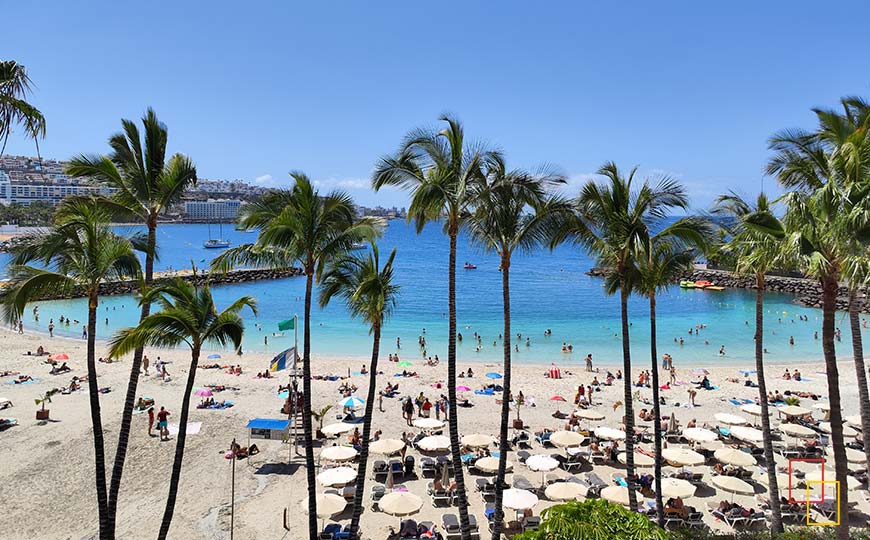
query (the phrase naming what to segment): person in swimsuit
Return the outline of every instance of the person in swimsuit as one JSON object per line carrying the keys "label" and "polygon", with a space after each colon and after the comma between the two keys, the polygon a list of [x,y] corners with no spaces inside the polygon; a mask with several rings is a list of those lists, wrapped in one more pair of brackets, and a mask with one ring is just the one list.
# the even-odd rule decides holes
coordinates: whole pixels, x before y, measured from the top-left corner
{"label": "person in swimsuit", "polygon": [[158,428],[160,435],[160,441],[169,441],[168,421],[169,411],[166,411],[164,407],[161,407],[159,412],[157,414],[158,424]]}

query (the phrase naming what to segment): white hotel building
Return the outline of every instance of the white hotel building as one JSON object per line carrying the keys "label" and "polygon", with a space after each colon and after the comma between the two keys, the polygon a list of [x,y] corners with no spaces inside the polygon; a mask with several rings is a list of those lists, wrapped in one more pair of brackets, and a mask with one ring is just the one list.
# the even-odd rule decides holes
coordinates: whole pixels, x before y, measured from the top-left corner
{"label": "white hotel building", "polygon": [[84,185],[41,183],[13,183],[9,175],[4,171],[0,170],[0,204],[7,205],[14,203],[27,206],[36,201],[48,202],[54,205],[59,204],[66,197],[76,195],[111,195],[115,190],[107,187]]}
{"label": "white hotel building", "polygon": [[241,200],[208,200],[206,201],[185,201],[185,211],[187,219],[208,221],[212,220],[216,221],[223,220],[235,220],[241,205]]}

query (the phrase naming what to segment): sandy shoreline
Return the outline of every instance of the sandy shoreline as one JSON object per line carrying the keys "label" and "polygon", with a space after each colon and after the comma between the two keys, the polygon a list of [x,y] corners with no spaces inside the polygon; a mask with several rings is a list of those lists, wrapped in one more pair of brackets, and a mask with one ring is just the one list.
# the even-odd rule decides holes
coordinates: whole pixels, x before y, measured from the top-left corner
{"label": "sandy shoreline", "polygon": [[[85,341],[5,331],[0,332],[0,370],[19,371],[41,380],[27,385],[8,384],[10,377],[0,378],[0,397],[11,399],[15,406],[0,414],[18,419],[19,425],[0,433],[0,450],[8,457],[0,466],[0,481],[8,494],[0,527],[9,538],[91,538],[96,526],[91,433],[87,394],[56,395],[50,405],[52,422],[36,422],[33,400],[48,389],[68,384],[72,375],[85,375]],[[281,400],[274,395],[279,383],[287,383],[286,374],[271,380],[256,380],[252,375],[267,368],[271,353],[247,353],[240,357],[225,352],[219,363],[241,364],[245,374],[236,377],[219,370],[197,369],[197,385],[220,384],[239,388],[215,394],[215,398],[235,401],[235,407],[225,410],[191,410],[191,422],[202,422],[200,433],[189,436],[172,538],[223,538],[229,525],[230,462],[222,457],[233,437],[247,445],[246,422],[255,417],[280,418]],[[261,454],[250,460],[237,462],[235,523],[238,538],[300,538],[308,527],[301,504],[307,493],[300,457],[287,468],[289,447],[278,442],[260,441]],[[156,536],[175,444],[147,437],[147,415],[135,415],[119,508],[119,537],[136,538]],[[757,389],[743,386],[738,368],[754,369],[754,365],[690,365],[677,362],[678,380],[693,381],[692,369],[705,366],[719,391],[698,391],[696,408],[685,408],[688,386],[677,386],[662,392],[667,401],[663,414],[674,413],[683,425],[693,418],[712,423],[715,412],[741,413],[728,399],[756,397]],[[515,389],[535,398],[537,406],[523,408],[520,415],[532,429],[561,427],[562,422],[550,416],[560,404],[562,411],[571,411],[569,404],[549,401],[554,394],[571,400],[578,383],[590,384],[592,377],[578,366],[581,356],[570,364],[562,363],[563,380],[545,379],[543,364],[514,366]],[[189,364],[189,352],[181,350],[147,350],[152,362],[159,356],[168,361],[172,380],[164,383],[152,376],[140,378],[140,395],[152,397],[178,417],[182,391]],[[99,384],[113,389],[101,397],[107,456],[111,464],[129,371],[129,357],[113,364],[98,364]],[[392,377],[397,368],[382,358],[378,386],[399,381],[402,396],[424,394],[435,399],[442,391],[431,385],[446,378],[446,363],[436,367],[417,366],[420,378]],[[475,406],[459,410],[461,433],[496,434],[499,408],[494,397],[468,394]],[[784,381],[778,376],[794,363],[769,364],[767,372],[769,389],[827,393],[821,360],[801,368],[807,382]],[[369,361],[368,351],[342,358],[319,356],[314,342],[313,373],[346,375]],[[381,429],[386,437],[399,438],[408,427],[402,421],[398,400],[384,400],[385,412],[375,412],[374,429]],[[54,377],[41,359],[24,354],[42,344],[51,352],[68,352],[73,373]],[[614,411],[611,404],[622,399],[622,385],[607,387],[595,395],[596,409],[608,417],[599,425],[617,426],[621,410]],[[845,414],[855,414],[858,405],[854,366],[846,359],[839,364]],[[366,538],[381,539],[399,519],[366,510],[361,521]],[[316,409],[337,402],[339,381],[314,380],[312,405]],[[444,508],[433,508],[425,490],[426,480],[405,481],[409,489],[424,497],[424,506],[417,519],[439,521]],[[478,376],[463,383],[476,389],[484,383],[482,364],[499,371],[499,364],[462,362],[460,368],[473,367]],[[482,499],[472,490],[469,494],[472,512],[485,524]],[[700,507],[716,498],[714,493],[700,493],[688,502]],[[359,387],[358,396],[366,393],[368,376],[352,375],[351,382]],[[518,465],[516,472],[539,484],[541,476]],[[596,465],[596,472],[606,481],[615,468]],[[283,531],[283,508],[289,507],[291,531]],[[635,359],[636,373],[649,367],[649,358]],[[57,520],[37,519],[34,514],[49,510]],[[618,368],[617,364],[607,364],[599,375]],[[535,509],[536,513],[552,503],[542,500]],[[638,389],[642,398],[649,398],[650,389]],[[723,527],[707,516],[704,520],[714,527]],[[105,355],[103,342],[97,346],[98,356]],[[473,486],[475,476],[466,473],[467,482]],[[870,510],[862,500],[861,509]]]}

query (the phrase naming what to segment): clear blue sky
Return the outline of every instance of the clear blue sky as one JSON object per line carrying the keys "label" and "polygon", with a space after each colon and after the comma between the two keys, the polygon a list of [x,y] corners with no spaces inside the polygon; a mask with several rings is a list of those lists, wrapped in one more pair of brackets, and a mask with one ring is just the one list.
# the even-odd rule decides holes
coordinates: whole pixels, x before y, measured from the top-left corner
{"label": "clear blue sky", "polygon": [[[404,203],[401,192],[374,194],[367,187],[370,172],[379,155],[393,151],[409,128],[430,124],[445,110],[461,116],[469,135],[501,146],[512,165],[528,167],[544,162],[558,165],[578,182],[608,159],[626,167],[637,164],[646,173],[667,172],[684,180],[697,206],[705,206],[717,194],[732,187],[750,195],[759,190],[769,134],[784,127],[812,126],[811,106],[834,105],[841,95],[870,95],[870,53],[861,23],[870,17],[867,1],[635,2],[442,2],[117,2],[27,2],[7,0],[0,3],[4,18],[0,57],[25,63],[37,87],[31,99],[48,117],[48,137],[42,146],[44,156],[64,159],[81,152],[106,152],[106,137],[118,130],[120,117],[137,118],[151,105],[170,129],[170,149],[192,155],[201,177],[250,180],[273,186],[287,182],[287,171],[300,168],[326,186],[344,186],[364,205]],[[33,144],[16,138],[6,151],[33,155]]]}

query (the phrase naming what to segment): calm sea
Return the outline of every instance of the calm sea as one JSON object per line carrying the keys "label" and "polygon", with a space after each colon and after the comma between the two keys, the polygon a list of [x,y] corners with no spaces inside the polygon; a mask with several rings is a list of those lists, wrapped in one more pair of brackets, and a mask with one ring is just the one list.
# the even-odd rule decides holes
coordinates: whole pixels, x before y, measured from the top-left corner
{"label": "calm sea", "polygon": [[[578,248],[563,246],[552,252],[545,250],[516,255],[512,268],[512,330],[523,335],[513,361],[528,363],[582,364],[586,354],[591,352],[596,363],[615,364],[622,361],[618,297],[605,295],[601,280],[584,275],[595,262]],[[428,355],[446,358],[447,262],[448,241],[437,225],[429,226],[419,235],[403,221],[392,220],[379,244],[384,258],[391,248],[397,248],[396,275],[402,289],[397,309],[383,332],[382,354],[398,352],[402,359],[418,364],[423,356],[417,338],[425,334]],[[659,354],[671,353],[677,365],[705,365],[724,362],[745,364],[753,359],[754,292],[739,290],[712,291],[671,289],[660,296],[658,303]],[[502,298],[498,257],[469,244],[468,238],[460,238],[458,251],[457,302],[459,329],[464,338],[457,351],[461,361],[499,362],[501,358]],[[244,294],[256,297],[261,314],[256,318],[246,312],[245,349],[276,352],[293,345],[293,331],[276,336],[278,322],[303,312],[304,278],[278,280],[214,287],[214,295],[221,306]],[[789,295],[767,294],[765,343],[770,361],[821,359],[821,347],[812,334],[820,328],[820,311],[796,306]],[[312,351],[316,354],[361,357],[371,353],[367,327],[351,318],[338,300],[326,307],[313,309]],[[158,270],[206,266],[220,251],[203,249],[202,241],[208,237],[207,225],[160,225]],[[120,328],[136,324],[138,316],[135,298],[125,296],[103,298],[99,314],[98,338],[106,338]],[[36,322],[29,308],[24,318],[25,330],[45,331],[49,321],[63,316],[84,321],[87,312],[84,300],[39,302],[40,321]],[[629,306],[633,354],[636,362],[649,361],[648,303],[642,298],[632,298]],[[235,246],[255,239],[256,233],[239,232],[226,225],[222,232]],[[844,331],[840,354],[848,354],[849,332],[845,314],[838,314],[837,324]],[[81,324],[67,328],[56,324],[58,334],[81,337]],[[563,342],[574,345],[573,354],[561,353]],[[707,325],[698,335],[687,332],[700,324]],[[476,270],[463,270],[465,261],[478,265]],[[121,227],[119,232],[132,233],[136,227]],[[473,334],[482,335],[480,352]],[[396,339],[401,337],[401,349],[397,349]],[[724,345],[725,356],[718,354]],[[804,314],[809,321],[798,320]]]}

